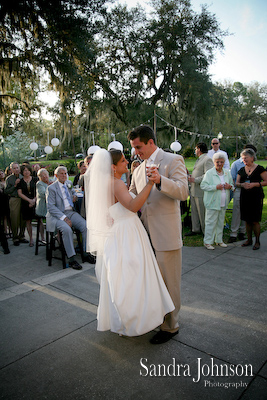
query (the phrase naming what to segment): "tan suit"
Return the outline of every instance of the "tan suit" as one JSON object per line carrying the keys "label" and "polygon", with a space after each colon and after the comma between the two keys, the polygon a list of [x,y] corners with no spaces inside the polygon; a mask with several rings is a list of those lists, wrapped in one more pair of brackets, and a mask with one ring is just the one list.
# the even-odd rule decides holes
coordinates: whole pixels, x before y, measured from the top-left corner
{"label": "tan suit", "polygon": [[191,175],[196,181],[191,183],[190,197],[191,199],[191,213],[192,227],[192,231],[196,233],[202,231],[204,234],[205,230],[205,207],[203,201],[204,191],[200,188],[200,184],[207,170],[211,169],[214,165],[212,159],[205,153],[200,155],[195,164]]}
{"label": "tan suit", "polygon": [[[187,174],[183,158],[181,156],[165,152],[160,149],[154,162],[159,165],[159,173],[161,176],[161,182],[160,189],[154,185],[148,198],[141,210],[142,212],[141,219],[150,237],[152,245],[155,250],[157,260],[164,280],[175,305],[175,310],[166,316],[160,329],[171,332],[175,332],[179,326],[178,323],[178,314],[180,307],[180,296],[181,266],[182,258],[181,254],[182,242],[181,225],[180,204],[180,200],[185,201],[188,196],[188,189]],[[132,193],[139,194],[146,184],[146,162],[143,162],[133,173],[130,189]]]}

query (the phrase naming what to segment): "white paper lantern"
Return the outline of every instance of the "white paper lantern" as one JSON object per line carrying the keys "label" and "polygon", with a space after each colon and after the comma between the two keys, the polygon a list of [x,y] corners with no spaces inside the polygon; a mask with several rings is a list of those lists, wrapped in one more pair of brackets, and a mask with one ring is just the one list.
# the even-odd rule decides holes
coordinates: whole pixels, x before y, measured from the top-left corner
{"label": "white paper lantern", "polygon": [[217,136],[218,139],[222,139],[223,135],[220,131],[219,134]]}
{"label": "white paper lantern", "polygon": [[51,144],[56,147],[57,146],[58,146],[60,142],[58,138],[54,138],[51,140]]}
{"label": "white paper lantern", "polygon": [[54,151],[53,150],[51,146],[47,146],[44,148],[44,152],[48,154],[50,154]]}
{"label": "white paper lantern", "polygon": [[112,141],[108,146],[108,150],[112,149],[121,150],[119,151],[123,152],[123,145],[118,141]]}
{"label": "white paper lantern", "polygon": [[95,153],[96,151],[100,149],[101,148],[97,145],[94,145],[90,146],[87,152],[87,155],[91,155]]}
{"label": "white paper lantern", "polygon": [[32,142],[30,145],[30,149],[34,151],[38,149],[38,144],[36,142]]}
{"label": "white paper lantern", "polygon": [[173,150],[174,152],[178,152],[180,151],[182,147],[180,143],[181,142],[176,141],[172,143],[171,143],[170,147],[172,151]]}

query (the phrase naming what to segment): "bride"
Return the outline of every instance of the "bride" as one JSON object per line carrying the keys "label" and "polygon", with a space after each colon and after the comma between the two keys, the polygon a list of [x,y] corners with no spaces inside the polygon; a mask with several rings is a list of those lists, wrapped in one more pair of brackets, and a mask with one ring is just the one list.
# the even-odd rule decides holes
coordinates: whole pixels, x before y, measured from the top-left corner
{"label": "bride", "polygon": [[101,331],[110,330],[116,333],[128,336],[136,336],[144,334],[159,326],[163,321],[165,315],[173,310],[174,306],[161,275],[159,268],[146,231],[136,213],[142,206],[153,189],[154,182],[148,180],[147,184],[137,196],[129,193],[125,184],[121,179],[122,174],[126,172],[128,163],[121,151],[100,149],[95,154],[85,175],[86,199],[86,210],[88,234],[88,251],[97,253],[96,275],[100,285],[99,305],[97,315],[98,324],[97,329]]}

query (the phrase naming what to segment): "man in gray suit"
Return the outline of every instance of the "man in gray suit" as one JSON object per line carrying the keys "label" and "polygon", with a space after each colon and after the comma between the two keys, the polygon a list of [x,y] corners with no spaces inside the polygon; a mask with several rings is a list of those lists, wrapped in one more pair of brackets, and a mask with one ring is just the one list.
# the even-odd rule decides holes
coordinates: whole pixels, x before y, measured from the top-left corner
{"label": "man in gray suit", "polygon": [[[79,230],[82,236],[84,252],[86,248],[86,241],[87,231],[85,219],[73,209],[73,202],[77,200],[74,189],[69,187],[66,183],[67,179],[67,169],[63,166],[59,166],[55,171],[55,173],[57,180],[47,188],[46,198],[48,211],[46,217],[47,231],[54,231],[56,228],[62,232],[63,241],[67,256],[69,260],[69,266],[79,270],[83,268],[75,259],[75,255],[76,255],[73,243],[73,234],[72,227]],[[84,262],[95,263],[95,259],[92,255],[88,254],[84,258]]]}
{"label": "man in gray suit", "polygon": [[191,184],[190,198],[191,206],[192,231],[184,235],[187,236],[191,236],[199,234],[202,232],[204,235],[205,229],[205,207],[203,201],[204,191],[200,188],[200,184],[207,170],[211,169],[214,165],[212,159],[207,155],[208,151],[206,143],[199,142],[196,146],[195,153],[198,158],[193,168],[192,175],[188,177],[188,180]]}

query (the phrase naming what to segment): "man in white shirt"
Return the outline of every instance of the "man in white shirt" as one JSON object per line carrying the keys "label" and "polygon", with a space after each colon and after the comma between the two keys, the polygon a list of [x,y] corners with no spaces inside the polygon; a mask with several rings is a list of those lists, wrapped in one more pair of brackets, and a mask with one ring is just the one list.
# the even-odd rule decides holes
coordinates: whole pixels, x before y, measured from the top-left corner
{"label": "man in white shirt", "polygon": [[224,166],[224,170],[225,169],[229,170],[230,168],[230,164],[228,156],[228,154],[224,151],[220,149],[220,142],[218,138],[213,138],[211,142],[212,149],[208,151],[208,155],[212,160],[213,155],[218,152],[223,152],[226,158]]}
{"label": "man in white shirt", "polygon": [[[68,186],[72,186],[67,182],[67,169],[63,166],[59,166],[55,171],[56,181],[47,188],[46,198],[48,211],[46,217],[47,230],[52,232],[57,229],[61,231],[64,245],[69,262],[69,266],[75,269],[82,269],[82,267],[75,259],[76,254],[73,243],[73,234],[72,227],[79,230],[82,236],[84,252],[86,248],[86,241],[87,231],[85,219],[73,209],[73,203],[77,200],[74,189]],[[91,263],[96,263],[93,255],[87,254],[83,261]]]}

